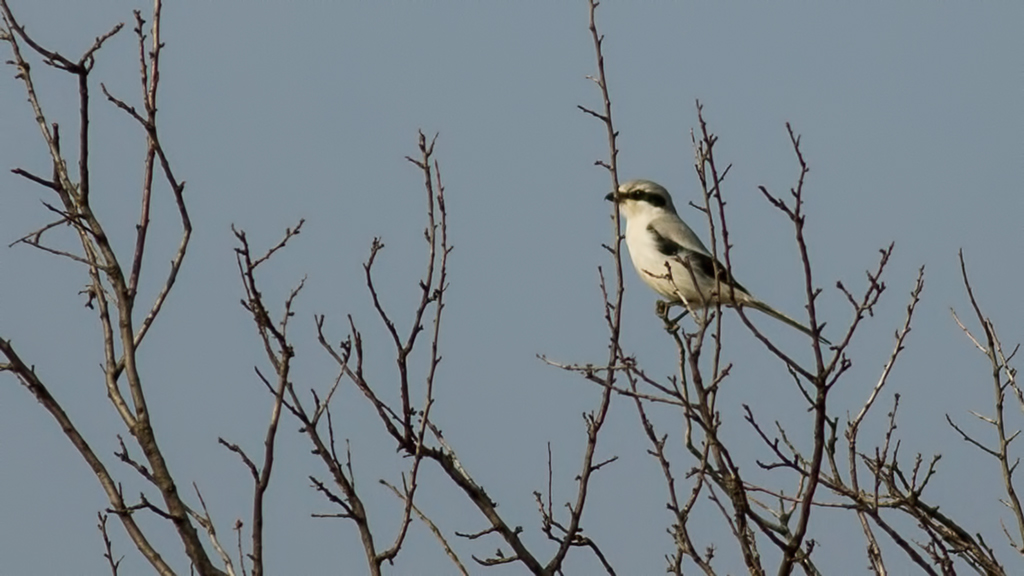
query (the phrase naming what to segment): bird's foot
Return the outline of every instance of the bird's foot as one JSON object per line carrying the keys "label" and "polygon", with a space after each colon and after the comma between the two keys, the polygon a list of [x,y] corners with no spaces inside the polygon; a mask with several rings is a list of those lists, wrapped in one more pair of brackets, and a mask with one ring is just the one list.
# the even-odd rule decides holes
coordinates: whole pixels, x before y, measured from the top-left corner
{"label": "bird's foot", "polygon": [[664,319],[667,317],[667,313],[676,302],[667,301],[661,300],[656,300],[655,307],[655,312],[658,317]]}
{"label": "bird's foot", "polygon": [[664,323],[665,329],[670,332],[675,332],[679,327],[679,321],[690,312],[683,306],[683,312],[674,318],[670,319],[668,314],[672,306],[678,305],[682,305],[679,301],[667,301],[657,300],[655,313]]}

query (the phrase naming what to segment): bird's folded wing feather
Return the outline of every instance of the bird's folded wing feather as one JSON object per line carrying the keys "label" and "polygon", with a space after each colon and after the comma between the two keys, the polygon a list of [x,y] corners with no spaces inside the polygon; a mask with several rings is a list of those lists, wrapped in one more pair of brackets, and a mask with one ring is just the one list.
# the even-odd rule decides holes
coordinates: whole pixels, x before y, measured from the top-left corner
{"label": "bird's folded wing feather", "polygon": [[689,227],[679,219],[672,219],[665,217],[655,219],[647,226],[647,230],[652,236],[660,253],[666,256],[678,256],[692,263],[696,272],[702,273],[706,278],[716,278],[725,286],[731,285],[744,292],[748,292],[743,286],[739,284],[722,263],[718,262],[716,275],[715,261],[701,242]]}

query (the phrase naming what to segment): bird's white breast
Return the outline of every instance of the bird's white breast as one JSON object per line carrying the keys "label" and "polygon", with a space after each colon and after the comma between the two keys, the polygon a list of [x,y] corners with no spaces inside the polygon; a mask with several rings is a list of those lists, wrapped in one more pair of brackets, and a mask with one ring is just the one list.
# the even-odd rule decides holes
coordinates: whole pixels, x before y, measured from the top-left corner
{"label": "bird's white breast", "polygon": [[677,300],[676,287],[667,277],[666,262],[672,267],[672,280],[680,287],[693,283],[679,277],[686,272],[674,258],[668,257],[660,252],[655,238],[647,228],[647,222],[637,222],[632,220],[627,221],[625,238],[632,262],[638,274],[647,285],[663,296],[672,300]]}

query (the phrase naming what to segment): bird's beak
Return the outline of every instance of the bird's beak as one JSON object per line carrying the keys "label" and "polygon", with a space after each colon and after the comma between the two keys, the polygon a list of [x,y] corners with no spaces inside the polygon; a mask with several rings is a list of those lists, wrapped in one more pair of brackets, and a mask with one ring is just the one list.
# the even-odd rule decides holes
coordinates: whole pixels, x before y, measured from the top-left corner
{"label": "bird's beak", "polygon": [[605,200],[610,201],[617,202],[618,200],[617,193],[613,191],[609,193],[605,196]]}

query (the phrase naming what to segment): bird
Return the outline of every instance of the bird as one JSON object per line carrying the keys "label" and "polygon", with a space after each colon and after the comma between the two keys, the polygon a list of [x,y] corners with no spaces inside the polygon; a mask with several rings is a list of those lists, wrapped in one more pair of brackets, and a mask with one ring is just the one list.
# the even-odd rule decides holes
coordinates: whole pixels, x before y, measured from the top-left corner
{"label": "bird", "polygon": [[[608,194],[605,199],[616,203],[626,220],[625,240],[633,265],[641,279],[658,294],[668,299],[668,304],[682,304],[688,310],[700,309],[718,304],[731,307],[749,307],[760,311],[814,338],[815,334],[810,328],[755,297],[735,279],[728,269],[714,258],[694,232],[679,216],[668,191],[662,186],[650,180],[637,179],[622,183],[617,190]],[[820,341],[826,344],[831,343],[819,334]]]}

